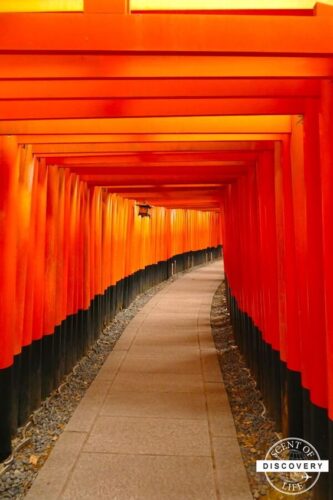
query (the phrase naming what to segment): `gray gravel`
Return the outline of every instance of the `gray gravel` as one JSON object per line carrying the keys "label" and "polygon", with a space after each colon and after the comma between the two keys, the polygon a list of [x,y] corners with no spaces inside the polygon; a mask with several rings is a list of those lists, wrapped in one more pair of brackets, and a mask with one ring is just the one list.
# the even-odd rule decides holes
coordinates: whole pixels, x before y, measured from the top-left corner
{"label": "gray gravel", "polygon": [[[264,474],[256,473],[256,460],[263,460],[268,450],[277,440],[281,439],[281,435],[277,433],[274,421],[270,419],[263,402],[261,393],[256,387],[256,383],[245,363],[235,342],[226,300],[225,282],[223,281],[214,295],[211,312],[211,323],[213,336],[218,353],[219,362],[235,423],[237,435],[251,490],[254,499],[270,499],[281,500],[291,497],[280,493],[271,488],[267,482]],[[300,500],[306,500],[311,499],[311,492],[296,496]]]}

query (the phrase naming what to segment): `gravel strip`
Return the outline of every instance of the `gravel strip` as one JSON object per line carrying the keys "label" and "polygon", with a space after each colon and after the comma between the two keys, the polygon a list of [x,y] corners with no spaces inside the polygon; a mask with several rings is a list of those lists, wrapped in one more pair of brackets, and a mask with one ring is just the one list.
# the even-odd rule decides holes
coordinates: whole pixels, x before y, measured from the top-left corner
{"label": "gravel strip", "polygon": [[[212,332],[217,350],[221,370],[234,419],[239,443],[248,478],[251,491],[254,499],[272,499],[281,500],[291,497],[280,493],[271,488],[263,473],[256,473],[256,460],[263,460],[270,447],[283,436],[277,433],[274,421],[267,415],[260,391],[256,387],[256,383],[245,363],[236,345],[230,320],[230,316],[227,307],[225,283],[224,280],[215,293],[212,304],[211,317]],[[311,493],[306,493],[297,496],[298,499],[306,500],[311,499]]]}
{"label": "gravel strip", "polygon": [[64,379],[58,389],[53,392],[32,415],[27,425],[19,429],[17,436],[13,442],[13,457],[0,465],[0,499],[22,499],[30,487],[39,470],[45,462],[53,447],[79,403],[117,341],[128,324],[149,300],[169,283],[174,281],[189,270],[176,275],[138,296],[127,309],[120,310],[112,322],[107,325],[97,341],[80,361]]}

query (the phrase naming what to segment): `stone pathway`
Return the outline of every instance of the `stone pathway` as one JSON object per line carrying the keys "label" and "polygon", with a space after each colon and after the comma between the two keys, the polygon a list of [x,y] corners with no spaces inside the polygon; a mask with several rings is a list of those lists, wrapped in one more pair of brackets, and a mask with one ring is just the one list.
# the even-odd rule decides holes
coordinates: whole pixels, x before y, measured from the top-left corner
{"label": "stone pathway", "polygon": [[27,495],[28,500],[78,499],[143,500],[216,500],[248,500],[252,498],[238,444],[232,415],[223,383],[210,328],[210,314],[212,298],[223,276],[221,262],[216,262],[188,273],[166,287],[152,298],[129,324],[79,405]]}

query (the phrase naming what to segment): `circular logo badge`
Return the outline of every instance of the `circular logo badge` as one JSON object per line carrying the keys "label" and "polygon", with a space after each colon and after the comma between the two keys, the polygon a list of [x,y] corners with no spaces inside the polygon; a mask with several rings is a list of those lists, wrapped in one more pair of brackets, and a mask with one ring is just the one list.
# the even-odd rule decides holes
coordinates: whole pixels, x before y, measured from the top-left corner
{"label": "circular logo badge", "polygon": [[321,461],[317,450],[308,442],[302,439],[290,437],[281,440],[274,444],[269,450],[264,461],[268,461],[265,472],[266,478],[272,487],[281,493],[289,495],[298,495],[310,490],[315,485],[319,478],[321,473],[320,466]]}

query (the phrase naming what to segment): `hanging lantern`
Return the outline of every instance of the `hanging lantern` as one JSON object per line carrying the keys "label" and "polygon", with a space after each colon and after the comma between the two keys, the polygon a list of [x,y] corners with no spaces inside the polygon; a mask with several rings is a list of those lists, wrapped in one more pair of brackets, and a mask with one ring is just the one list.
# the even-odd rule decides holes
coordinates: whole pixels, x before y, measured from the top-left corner
{"label": "hanging lantern", "polygon": [[138,203],[137,205],[139,208],[138,215],[142,217],[150,217],[150,211],[151,207],[149,204],[145,203]]}

